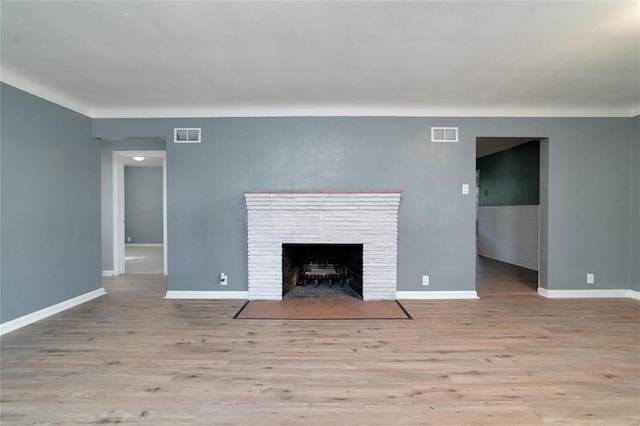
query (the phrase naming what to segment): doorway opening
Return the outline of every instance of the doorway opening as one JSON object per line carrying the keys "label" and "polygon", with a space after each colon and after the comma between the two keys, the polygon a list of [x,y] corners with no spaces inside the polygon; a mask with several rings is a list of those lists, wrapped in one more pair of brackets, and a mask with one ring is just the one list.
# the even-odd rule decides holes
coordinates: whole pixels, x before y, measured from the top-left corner
{"label": "doorway opening", "polygon": [[515,295],[535,295],[546,273],[546,229],[548,205],[547,177],[548,173],[548,139],[537,137],[477,137],[476,143],[476,290],[480,297]]}
{"label": "doorway opening", "polygon": [[125,273],[158,273],[168,274],[167,255],[167,246],[166,161],[166,151],[113,151],[113,253],[114,275],[121,275]]}

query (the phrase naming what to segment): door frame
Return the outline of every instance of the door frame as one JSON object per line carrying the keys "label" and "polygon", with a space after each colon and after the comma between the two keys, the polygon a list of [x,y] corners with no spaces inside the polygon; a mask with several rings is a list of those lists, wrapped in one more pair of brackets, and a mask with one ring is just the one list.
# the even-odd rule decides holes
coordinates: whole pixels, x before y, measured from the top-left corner
{"label": "door frame", "polygon": [[[532,140],[539,140],[540,144],[539,161],[539,198],[538,221],[538,255],[537,257],[538,263],[537,276],[538,274],[537,291],[538,295],[543,290],[548,288],[548,228],[549,206],[549,176],[550,172],[549,165],[549,137],[531,137]],[[475,254],[477,259],[478,253],[478,228],[476,226],[475,237]],[[479,203],[475,207],[476,210],[475,215],[476,225],[478,225]],[[484,136],[474,136],[474,146],[477,151],[477,139]],[[474,161],[474,174],[478,177],[479,172],[476,167],[476,163]],[[522,136],[505,136],[517,138]],[[476,291],[477,289],[477,274],[476,276]],[[506,137],[504,136],[495,136],[498,137]]]}
{"label": "door frame", "polygon": [[167,190],[166,167],[166,150],[155,150],[151,151],[113,151],[112,162],[113,172],[113,265],[114,275],[122,275],[125,271],[125,239],[124,214],[125,210],[124,185],[124,158],[133,156],[160,157],[164,160],[162,161],[163,213],[163,272],[165,276],[168,275],[168,267],[167,216]]}

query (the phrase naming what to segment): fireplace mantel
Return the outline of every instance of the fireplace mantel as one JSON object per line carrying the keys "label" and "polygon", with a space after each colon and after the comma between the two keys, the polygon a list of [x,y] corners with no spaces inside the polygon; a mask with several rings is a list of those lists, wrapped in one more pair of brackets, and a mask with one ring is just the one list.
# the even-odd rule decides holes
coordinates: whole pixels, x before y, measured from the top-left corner
{"label": "fireplace mantel", "polygon": [[400,190],[312,190],[306,189],[308,190],[245,190],[243,194],[294,194],[298,193],[303,194],[356,194],[360,193],[365,194],[400,194],[404,191]]}
{"label": "fireplace mantel", "polygon": [[248,257],[249,299],[281,300],[282,296],[282,244],[363,244],[363,300],[395,299],[397,288],[397,244],[398,212],[401,190],[252,190],[244,192],[247,207],[248,227]]}

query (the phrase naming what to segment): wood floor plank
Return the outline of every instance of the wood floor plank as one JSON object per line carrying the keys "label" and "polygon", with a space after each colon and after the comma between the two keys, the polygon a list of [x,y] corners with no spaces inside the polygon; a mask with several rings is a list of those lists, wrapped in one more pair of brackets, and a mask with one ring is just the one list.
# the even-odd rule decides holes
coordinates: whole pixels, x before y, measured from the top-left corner
{"label": "wood floor plank", "polygon": [[516,268],[485,261],[480,271],[479,300],[402,301],[414,320],[239,321],[231,319],[245,301],[239,300],[163,300],[167,285],[161,275],[134,275],[104,279],[107,295],[1,337],[0,345],[0,421],[2,425],[27,424],[222,424],[255,425],[362,424],[381,425],[454,424],[637,424],[640,420],[640,303],[629,299],[545,299],[537,296],[528,275]]}

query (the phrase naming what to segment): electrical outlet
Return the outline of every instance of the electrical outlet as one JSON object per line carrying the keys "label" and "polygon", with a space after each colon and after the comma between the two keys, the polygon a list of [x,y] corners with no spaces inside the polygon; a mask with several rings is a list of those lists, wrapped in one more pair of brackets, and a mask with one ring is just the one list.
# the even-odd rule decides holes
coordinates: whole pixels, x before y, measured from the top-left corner
{"label": "electrical outlet", "polygon": [[462,187],[462,194],[466,195],[469,194],[470,187],[469,189],[469,184],[463,184]]}
{"label": "electrical outlet", "polygon": [[422,280],[422,285],[424,286],[428,286],[429,284],[429,275],[423,275]]}
{"label": "electrical outlet", "polygon": [[226,286],[227,284],[227,275],[225,273],[221,273],[220,276],[220,285]]}
{"label": "electrical outlet", "polygon": [[587,276],[587,284],[594,284],[595,278],[593,273],[588,273]]}
{"label": "electrical outlet", "polygon": [[131,237],[127,237],[127,242],[131,242]]}

